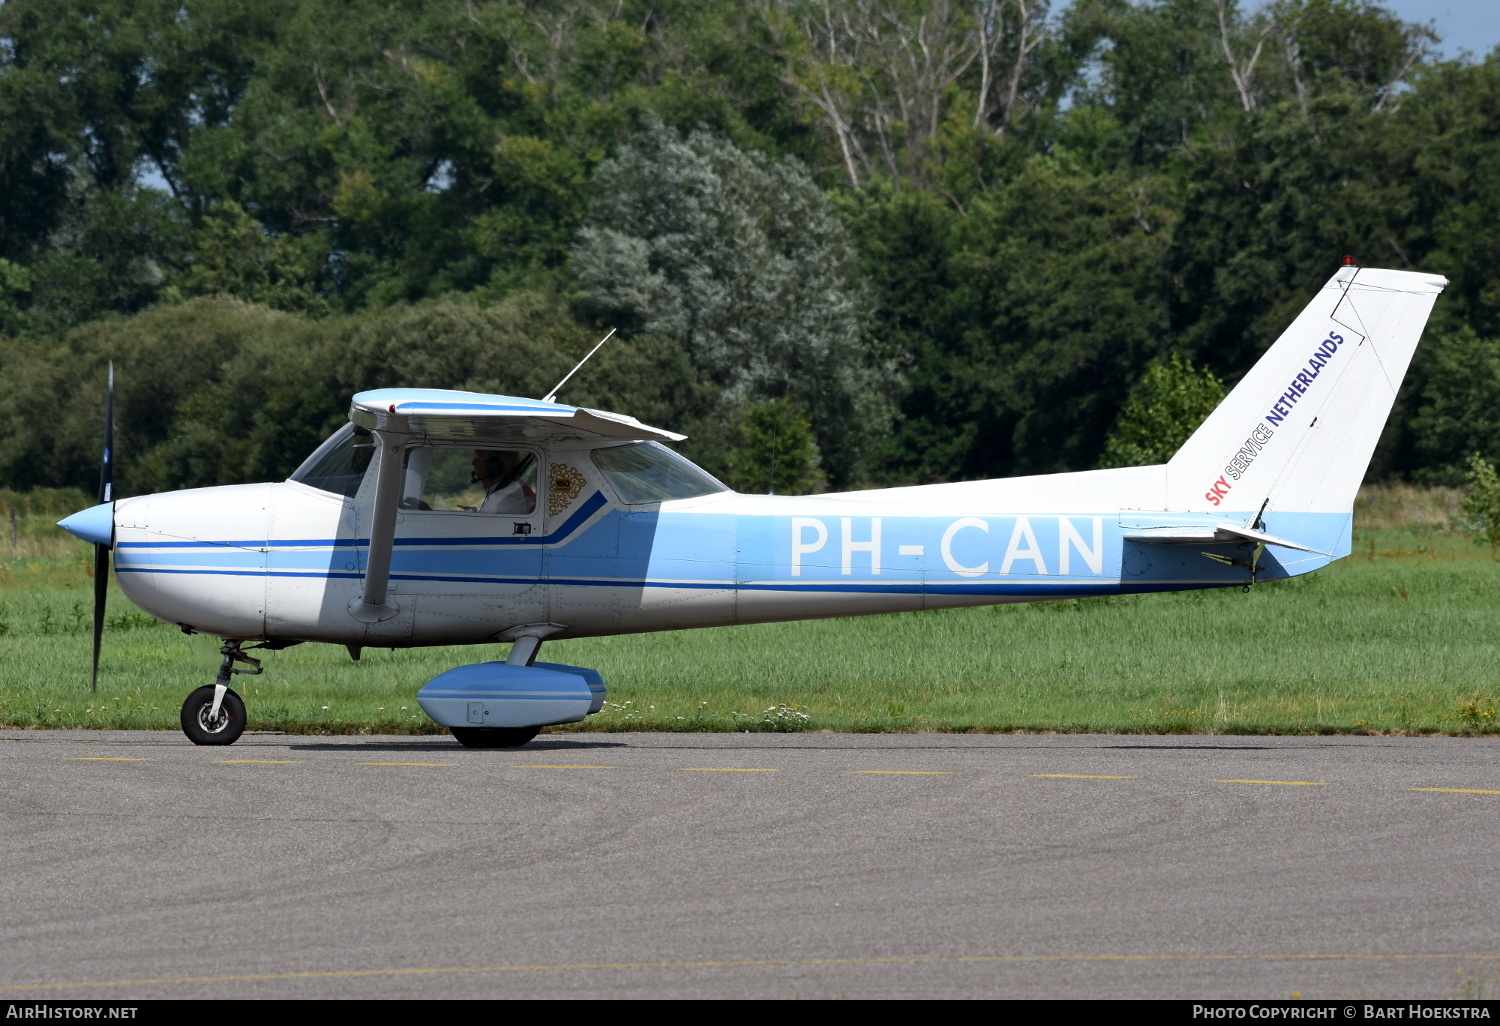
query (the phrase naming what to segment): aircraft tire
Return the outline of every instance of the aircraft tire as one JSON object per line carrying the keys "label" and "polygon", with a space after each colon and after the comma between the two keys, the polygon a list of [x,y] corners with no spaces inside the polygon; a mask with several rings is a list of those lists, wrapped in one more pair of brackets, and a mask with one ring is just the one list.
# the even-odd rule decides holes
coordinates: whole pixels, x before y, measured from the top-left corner
{"label": "aircraft tire", "polygon": [[215,686],[203,686],[192,692],[182,707],[180,721],[183,732],[194,744],[210,746],[230,745],[240,737],[246,727],[246,711],[242,699],[232,690],[227,690],[220,708],[220,721],[212,725],[208,720],[208,714],[212,706]]}
{"label": "aircraft tire", "polygon": [[513,748],[525,745],[539,733],[541,727],[505,728],[449,727],[450,731],[458,742],[468,748]]}

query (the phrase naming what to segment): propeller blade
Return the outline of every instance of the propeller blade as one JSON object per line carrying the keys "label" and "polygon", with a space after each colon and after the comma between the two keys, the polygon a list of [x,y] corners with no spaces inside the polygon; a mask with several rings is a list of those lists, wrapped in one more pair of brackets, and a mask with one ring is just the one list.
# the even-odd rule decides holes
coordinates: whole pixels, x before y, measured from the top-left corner
{"label": "propeller blade", "polygon": [[101,503],[112,501],[113,443],[113,400],[114,382],[113,365],[111,360],[109,364],[104,431],[104,444],[102,454],[98,502]]}
{"label": "propeller blade", "polygon": [[108,547],[103,545],[95,545],[92,667],[91,690],[97,693],[97,681],[105,613],[110,562],[110,555]]}
{"label": "propeller blade", "polygon": [[[91,690],[97,693],[97,681],[106,605],[110,562],[109,545],[95,544],[92,668]],[[104,430],[104,442],[102,454],[98,499],[99,503],[112,502],[113,452],[113,400],[114,382],[113,365],[111,360],[109,364]]]}

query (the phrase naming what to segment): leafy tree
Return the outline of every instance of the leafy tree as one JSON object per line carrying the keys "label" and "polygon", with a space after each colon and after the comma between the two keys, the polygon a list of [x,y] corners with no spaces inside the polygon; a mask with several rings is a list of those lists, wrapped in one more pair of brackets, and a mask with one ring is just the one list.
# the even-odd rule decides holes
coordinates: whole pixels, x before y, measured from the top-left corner
{"label": "leafy tree", "polygon": [[[119,494],[282,478],[347,417],[349,395],[384,386],[447,387],[538,397],[545,394],[596,340],[592,328],[573,319],[555,294],[538,288],[486,306],[459,296],[312,319],[225,297],[197,298],[127,318],[99,321],[73,329],[60,342],[0,338],[0,377],[21,392],[0,414],[0,478],[23,488],[87,483],[97,473],[106,361],[115,360],[117,487]],[[697,434],[716,409],[717,390],[705,387],[679,347],[660,336],[639,335],[627,344],[607,347],[568,384],[565,400],[607,409],[620,409]]]}
{"label": "leafy tree", "polygon": [[25,266],[0,257],[0,336],[19,334],[24,328],[26,320],[23,308],[31,287],[31,274]]}
{"label": "leafy tree", "polygon": [[1107,145],[1115,163],[1156,166],[1187,145],[1207,119],[1236,105],[1231,72],[1220,52],[1219,8],[1213,0],[1166,0],[1145,5],[1110,0],[1083,0],[1070,15],[1075,22],[1088,23],[1102,38],[1096,52],[1098,78],[1083,89],[1087,106],[1107,106],[1116,122]]}
{"label": "leafy tree", "polygon": [[1454,61],[1420,69],[1383,139],[1383,163],[1397,170],[1412,194],[1404,253],[1412,265],[1448,276],[1451,281],[1433,312],[1433,323],[1449,333],[1467,324],[1481,337],[1500,336],[1500,292],[1493,270],[1500,262],[1500,123],[1493,115],[1500,101],[1500,54],[1493,53],[1477,64]]}
{"label": "leafy tree", "polygon": [[[36,331],[55,330],[108,313],[138,310],[153,300],[174,255],[183,217],[193,206],[178,165],[193,136],[221,127],[235,108],[259,45],[281,14],[282,2],[244,5],[235,0],[202,0],[186,5],[156,0],[126,3],[112,0],[82,6],[22,0],[0,7],[0,256],[27,261],[33,273],[31,328]],[[146,168],[160,176],[168,190],[140,189],[137,178]]]}
{"label": "leafy tree", "polygon": [[854,189],[879,178],[908,184],[931,185],[938,179],[946,124],[959,119],[977,134],[1001,136],[1023,125],[1040,105],[1057,99],[1068,81],[1067,75],[1045,75],[1048,0],[981,0],[971,5],[938,0],[804,0],[800,2],[757,5],[783,60],[781,76],[809,118],[815,120],[837,153],[844,176]]}
{"label": "leafy tree", "polygon": [[[1134,378],[1158,351],[1169,328],[1164,260],[1171,240],[1172,216],[1149,182],[1079,175],[1058,159],[1033,157],[1015,180],[974,201],[960,220],[949,272],[956,284],[950,301],[957,312],[954,332],[942,341],[954,396],[952,420],[926,428],[963,434],[949,478],[1052,472],[1093,466],[1120,405],[1117,383]],[[909,419],[902,428],[919,428]]]}
{"label": "leafy tree", "polygon": [[[117,474],[117,491],[144,490],[138,472],[145,451],[168,441],[176,426],[176,411],[201,388],[220,379],[228,362],[277,315],[239,303],[201,301],[125,319],[98,321],[73,329],[62,341],[0,340],[0,377],[18,389],[17,400],[0,412],[0,477],[18,487],[85,485],[97,472],[102,431],[106,362],[113,357],[117,363],[116,442],[122,456]],[[239,479],[237,461],[226,456],[209,480],[196,479],[193,483],[226,483]],[[152,477],[146,487],[186,483],[182,477]],[[226,416],[247,413],[236,404]]]}
{"label": "leafy tree", "polygon": [[1305,117],[1294,105],[1246,116],[1227,148],[1207,140],[1194,143],[1182,157],[1186,193],[1169,263],[1182,288],[1172,309],[1186,348],[1231,381],[1241,375],[1269,347],[1337,268],[1341,254],[1348,253],[1370,266],[1398,263],[1398,254],[1418,252],[1410,229],[1411,177],[1381,154],[1380,141],[1392,115],[1371,113],[1365,98],[1344,95],[1313,100]]}
{"label": "leafy tree", "polygon": [[725,139],[698,130],[684,137],[656,121],[595,173],[595,199],[573,252],[573,267],[595,311],[625,328],[659,333],[678,341],[705,375],[722,388],[727,403],[766,398],[793,398],[809,411],[817,438],[837,484],[859,477],[862,454],[890,419],[885,399],[894,377],[871,343],[867,307],[848,235],[803,167],[741,150]]}
{"label": "leafy tree", "polygon": [[1196,367],[1182,354],[1174,352],[1150,366],[1119,415],[1105,443],[1100,465],[1105,468],[1165,464],[1225,397],[1224,385],[1209,369]]}
{"label": "leafy tree", "polygon": [[728,456],[729,483],[738,491],[789,495],[804,494],[819,490],[821,479],[818,451],[805,410],[790,400],[781,399],[747,404],[741,412],[738,434],[735,447]]}
{"label": "leafy tree", "polygon": [[[97,456],[97,380],[111,355],[140,394],[121,408],[141,488],[281,474],[342,411],[349,387],[375,380],[545,390],[588,343],[600,316],[633,330],[570,384],[570,396],[689,431],[693,458],[727,475],[743,404],[785,400],[805,408],[831,482],[919,482],[1095,466],[1131,383],[1171,350],[1234,382],[1279,334],[1347,251],[1367,265],[1421,268],[1450,277],[1376,460],[1376,473],[1457,483],[1472,451],[1495,461],[1493,339],[1500,338],[1500,142],[1500,55],[1438,62],[1428,52],[1433,34],[1370,0],[974,0],[479,0],[437,5],[408,0],[93,0],[0,2],[0,338],[0,367],[27,413],[0,411],[0,484],[87,483]],[[528,366],[492,366],[490,350]]]}
{"label": "leafy tree", "polygon": [[1477,453],[1492,461],[1500,458],[1500,338],[1481,338],[1467,326],[1454,333],[1431,333],[1419,349],[1410,384],[1404,390],[1411,405],[1405,424],[1410,452],[1407,459],[1415,465],[1414,476],[1425,483],[1458,485],[1471,463],[1470,456]]}
{"label": "leafy tree", "polygon": [[1375,110],[1398,104],[1405,78],[1437,38],[1430,26],[1405,22],[1375,0],[1281,0],[1265,11],[1266,29],[1281,45],[1283,88],[1289,85],[1304,96],[1309,90],[1330,91],[1353,89],[1368,98]]}
{"label": "leafy tree", "polygon": [[1475,453],[1469,459],[1469,469],[1465,484],[1465,493],[1460,502],[1460,512],[1474,530],[1488,541],[1494,558],[1500,559],[1500,479],[1494,464]]}
{"label": "leafy tree", "polygon": [[924,190],[894,188],[880,181],[867,188],[840,196],[840,212],[855,239],[860,255],[860,269],[871,287],[873,317],[904,378],[900,422],[878,451],[876,477],[888,481],[934,480],[952,475],[974,441],[963,426],[971,381],[956,373],[951,353],[959,315],[954,308],[955,279],[952,262],[956,245],[956,223],[960,216],[950,200]]}
{"label": "leafy tree", "polygon": [[189,296],[226,295],[284,310],[323,311],[327,306],[316,290],[319,255],[315,248],[318,237],[271,236],[232,199],[206,215],[190,241],[191,261],[172,289],[174,295]]}

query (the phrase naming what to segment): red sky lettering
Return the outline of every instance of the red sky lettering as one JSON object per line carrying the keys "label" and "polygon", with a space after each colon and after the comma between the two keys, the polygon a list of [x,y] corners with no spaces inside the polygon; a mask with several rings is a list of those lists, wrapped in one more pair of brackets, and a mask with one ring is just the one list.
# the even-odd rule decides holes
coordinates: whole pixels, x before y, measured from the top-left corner
{"label": "red sky lettering", "polygon": [[1205,499],[1214,506],[1220,505],[1224,497],[1232,487],[1224,476],[1220,476],[1212,485],[1209,491],[1205,492]]}

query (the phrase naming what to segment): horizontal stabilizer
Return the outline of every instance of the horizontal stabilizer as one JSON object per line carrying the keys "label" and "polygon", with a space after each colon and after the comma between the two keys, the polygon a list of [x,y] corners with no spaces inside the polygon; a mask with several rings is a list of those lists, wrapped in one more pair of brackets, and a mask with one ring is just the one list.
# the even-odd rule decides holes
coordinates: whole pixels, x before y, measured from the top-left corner
{"label": "horizontal stabilizer", "polygon": [[1129,532],[1124,535],[1126,541],[1154,544],[1219,544],[1247,542],[1277,546],[1322,555],[1329,555],[1315,549],[1250,528],[1231,524],[1220,524],[1211,526],[1196,525],[1192,526],[1154,528]]}

